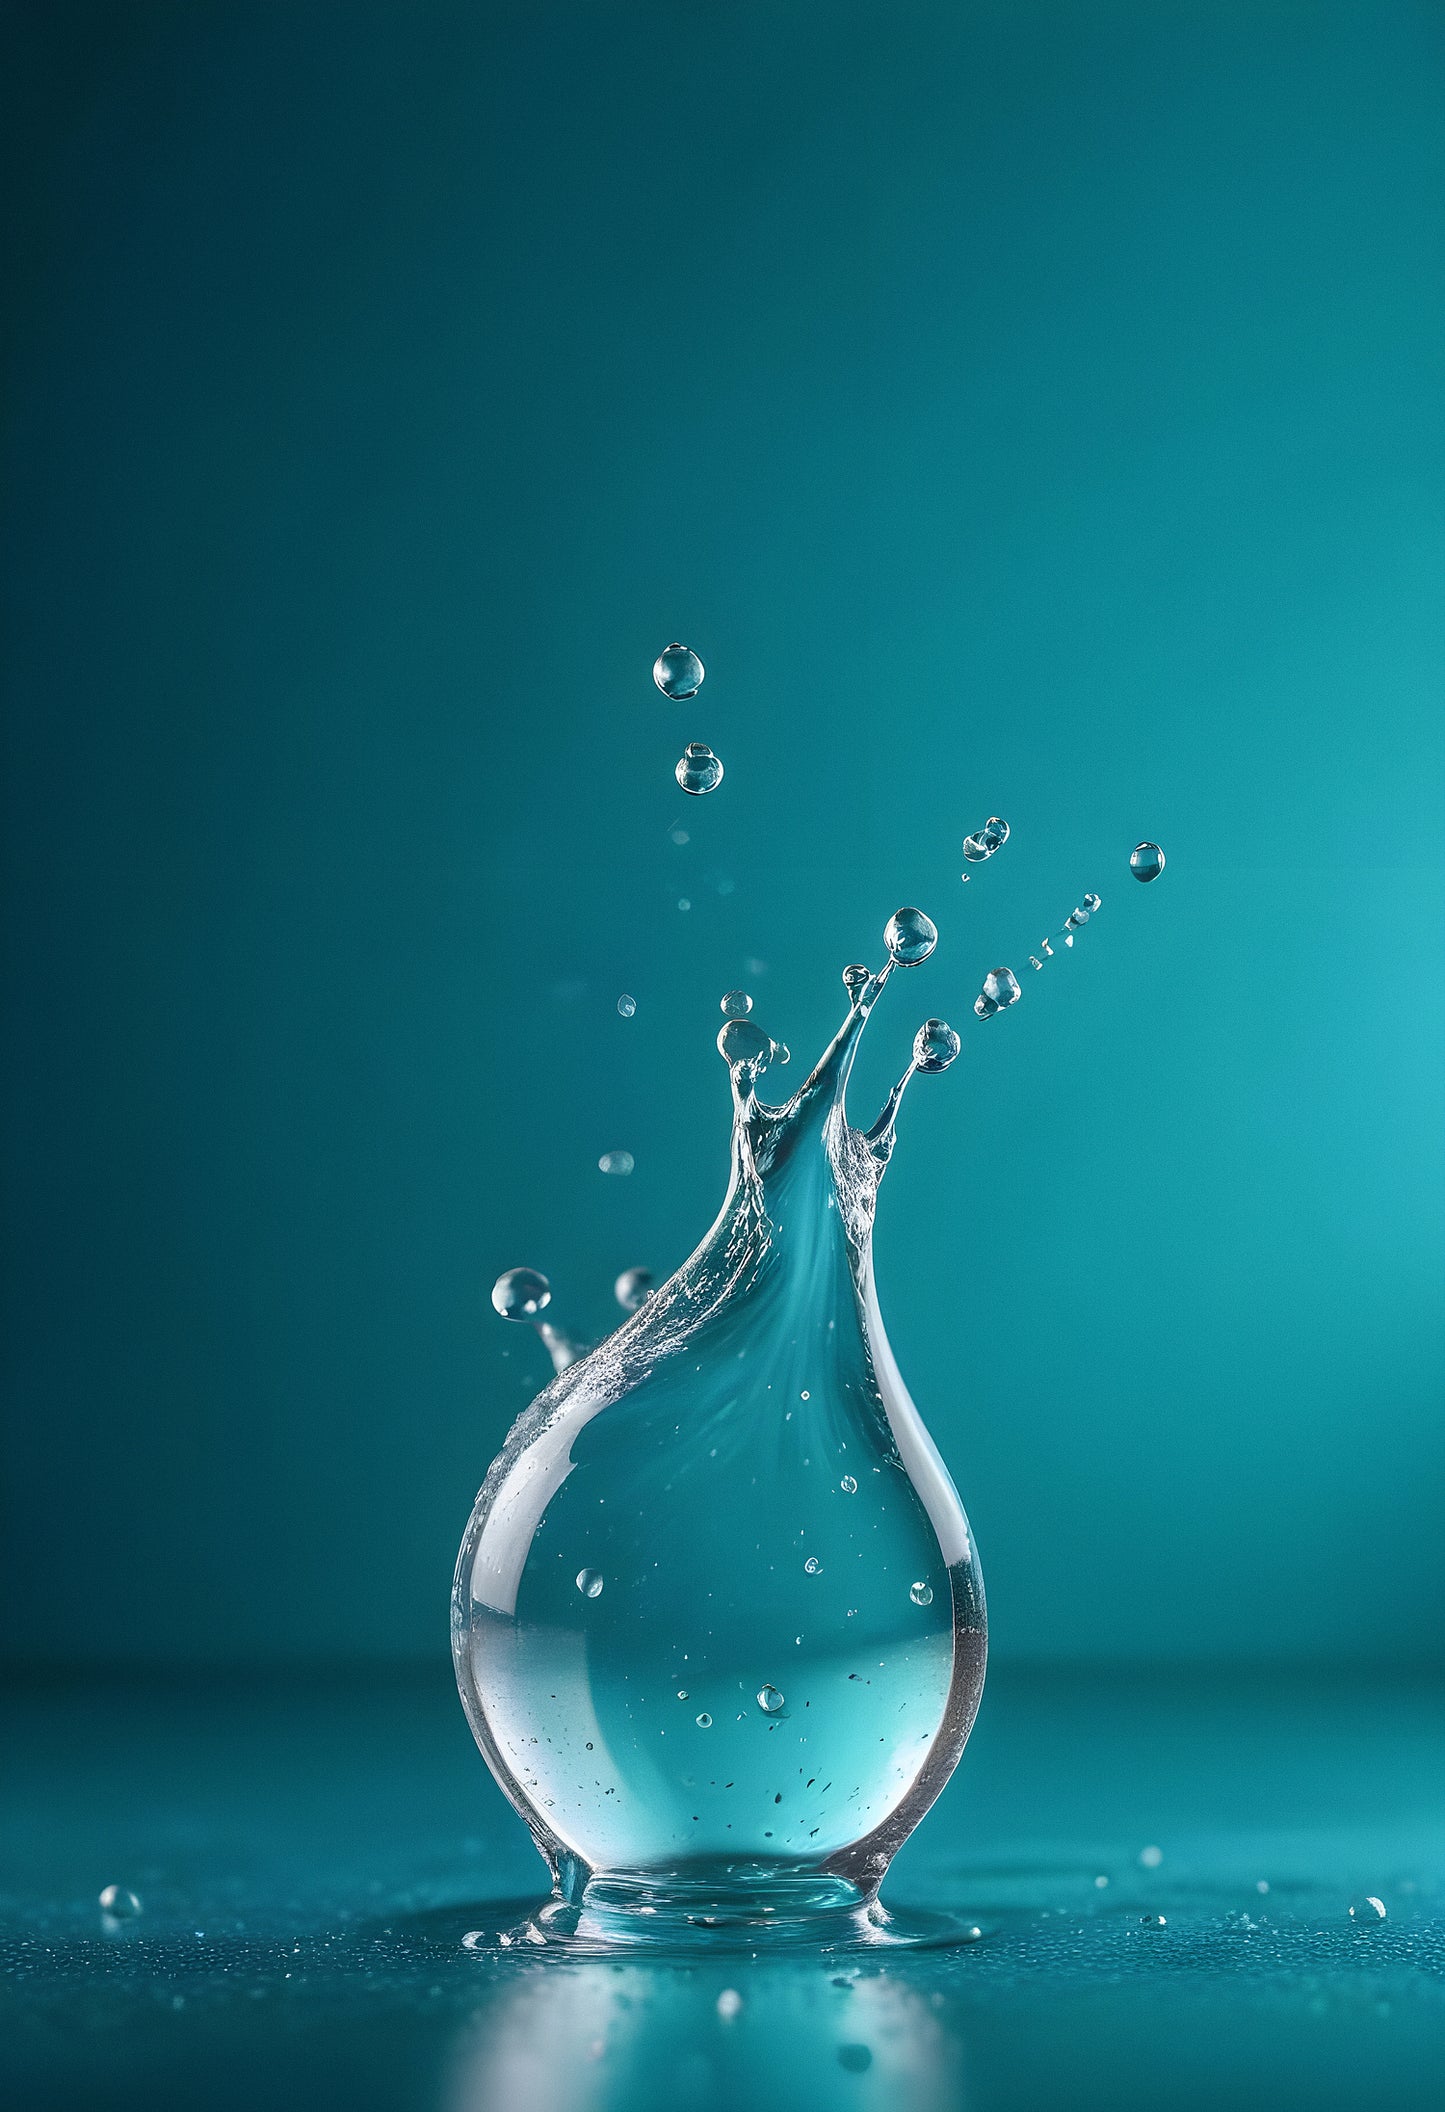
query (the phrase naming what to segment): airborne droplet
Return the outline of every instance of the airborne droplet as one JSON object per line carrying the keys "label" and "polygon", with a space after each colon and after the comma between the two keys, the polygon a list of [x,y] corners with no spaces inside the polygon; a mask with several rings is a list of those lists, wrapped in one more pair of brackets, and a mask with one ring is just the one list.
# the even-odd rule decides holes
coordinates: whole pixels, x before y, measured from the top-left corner
{"label": "airborne droplet", "polygon": [[765,1070],[772,1059],[774,1043],[752,1020],[732,1019],[720,1030],[717,1039],[718,1049],[730,1066],[747,1065],[757,1074]]}
{"label": "airborne droplet", "polygon": [[722,781],[724,770],[722,762],[704,742],[693,742],[688,744],[675,769],[675,776],[679,785],[686,793],[697,796],[709,793]]}
{"label": "airborne droplet", "polygon": [[931,1585],[924,1581],[916,1581],[910,1588],[910,1597],[914,1604],[921,1607],[926,1607],[932,1603],[934,1595]]}
{"label": "airborne droplet", "polygon": [[491,1302],[496,1312],[505,1319],[513,1321],[531,1320],[550,1302],[551,1291],[548,1279],[539,1272],[529,1268],[519,1267],[506,1271],[496,1280],[491,1293]]}
{"label": "airborne droplet", "polygon": [[591,1568],[584,1568],[577,1573],[575,1581],[577,1590],[587,1599],[594,1600],[600,1596],[604,1587],[604,1578],[598,1570]]}
{"label": "airborne droplet", "polygon": [[960,1039],[956,1032],[942,1019],[930,1018],[918,1029],[913,1046],[913,1060],[919,1071],[930,1073],[939,1072],[947,1068],[959,1053]]}
{"label": "airborne droplet", "polygon": [[758,1692],[756,1698],[759,1707],[767,1714],[776,1714],[782,1710],[785,1704],[785,1696],[771,1684],[764,1684]]}
{"label": "airborne droplet", "polygon": [[724,1015],[731,1019],[739,1019],[745,1017],[752,1011],[753,1001],[751,995],[739,988],[727,991],[720,1001],[720,1008]]}
{"label": "airborne droplet", "polygon": [[893,914],[884,929],[884,942],[894,963],[905,966],[916,965],[928,957],[935,947],[938,935],[936,927],[926,914],[914,907],[904,907]]}
{"label": "airborne droplet", "polygon": [[634,1171],[635,1163],[633,1155],[625,1150],[619,1149],[603,1152],[598,1161],[599,1170],[608,1175],[629,1175]]}
{"label": "airborne droplet", "polygon": [[821,1574],[823,1566],[818,1558],[810,1555],[805,1561],[803,1566],[806,1574],[813,1575]]}
{"label": "airborne droplet", "polygon": [[141,1901],[135,1893],[127,1888],[116,1884],[107,1884],[100,1893],[98,1903],[102,1914],[113,1920],[132,1919],[142,1912]]}
{"label": "airborne droplet", "polygon": [[697,1726],[704,1729],[711,1728],[713,1721],[712,1716],[707,1712],[701,1712],[695,1719]]}
{"label": "airborne droplet", "polygon": [[674,641],[658,657],[653,666],[653,678],[658,689],[672,701],[684,701],[696,695],[704,679],[705,671],[700,658],[686,646]]}
{"label": "airborne droplet", "polygon": [[1165,855],[1160,847],[1152,842],[1145,841],[1139,843],[1130,854],[1129,863],[1132,873],[1139,882],[1150,883],[1161,874],[1165,866]]}
{"label": "airborne droplet", "polygon": [[637,1266],[625,1270],[615,1279],[614,1294],[619,1305],[629,1312],[637,1310],[651,1294],[654,1287],[653,1273],[648,1268]]}
{"label": "airborne droplet", "polygon": [[857,1492],[858,1484],[856,1479],[851,1475],[845,1475],[840,1481],[840,1488],[843,1493],[852,1494]]}
{"label": "airborne droplet", "polygon": [[1351,1919],[1358,1925],[1377,1926],[1387,1920],[1387,1911],[1383,1902],[1378,1896],[1361,1894],[1351,1900],[1348,1911]]}
{"label": "airborne droplet", "polygon": [[632,1018],[636,1011],[636,999],[629,994],[624,993],[617,999],[617,1010],[619,1015],[624,1018]]}

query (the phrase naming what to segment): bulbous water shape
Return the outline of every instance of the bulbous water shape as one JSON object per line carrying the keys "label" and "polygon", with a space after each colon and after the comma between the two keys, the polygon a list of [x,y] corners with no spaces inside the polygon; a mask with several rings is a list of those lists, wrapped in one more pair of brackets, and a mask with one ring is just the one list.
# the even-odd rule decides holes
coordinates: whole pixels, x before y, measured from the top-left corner
{"label": "bulbous water shape", "polygon": [[704,679],[705,671],[700,658],[686,646],[674,641],[665,648],[654,663],[653,678],[658,689],[671,700],[684,701],[696,695]]}
{"label": "bulbous water shape", "polygon": [[858,1040],[896,963],[894,953],[861,987],[827,1051],[786,1105],[764,1105],[756,1090],[772,1044],[751,1020],[727,1021],[718,1037],[733,1083],[731,1179],[718,1219],[691,1257],[600,1345],[558,1374],[514,1427],[477,1500],[456,1569],[452,1630],[459,1689],[479,1747],[535,1838],[554,1879],[553,1899],[508,1939],[612,1952],[622,1947],[880,1945],[944,1936],[886,1913],[876,1895],[892,1855],[942,1789],[964,1749],[983,1684],[986,1627],[981,1573],[963,1507],[898,1373],[878,1309],[870,1250],[875,1202],[911,1064],[870,1131],[849,1124],[844,1095]]}
{"label": "bulbous water shape", "polygon": [[640,1265],[622,1271],[614,1282],[614,1295],[619,1305],[627,1312],[635,1311],[651,1294],[654,1287],[654,1277],[650,1270]]}
{"label": "bulbous water shape", "polygon": [[1165,855],[1158,845],[1144,840],[1136,845],[1129,857],[1130,869],[1136,879],[1146,884],[1156,879],[1163,872],[1166,862]]}
{"label": "bulbous water shape", "polygon": [[505,1271],[495,1282],[491,1294],[492,1307],[502,1318],[510,1320],[531,1320],[549,1304],[552,1295],[549,1280],[538,1271],[523,1266]]}
{"label": "bulbous water shape", "polygon": [[688,745],[675,768],[675,777],[680,787],[687,793],[694,796],[702,796],[714,790],[723,779],[724,767],[721,761],[705,743],[693,742]]}

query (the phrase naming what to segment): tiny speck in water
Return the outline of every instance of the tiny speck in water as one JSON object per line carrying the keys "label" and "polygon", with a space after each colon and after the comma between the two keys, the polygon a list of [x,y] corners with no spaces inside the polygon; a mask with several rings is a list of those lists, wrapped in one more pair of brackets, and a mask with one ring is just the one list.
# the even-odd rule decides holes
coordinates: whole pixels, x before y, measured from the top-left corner
{"label": "tiny speck in water", "polygon": [[677,827],[670,831],[670,839],[677,847],[683,847],[691,841],[690,832],[683,828]]}
{"label": "tiny speck in water", "polygon": [[750,994],[740,989],[732,989],[725,993],[720,1002],[720,1009],[726,1017],[734,1019],[745,1017],[752,1012],[753,1002]]}
{"label": "tiny speck in water", "polygon": [[595,1599],[600,1596],[604,1586],[604,1578],[600,1572],[591,1568],[585,1568],[578,1572],[575,1582],[577,1590],[587,1599]]}
{"label": "tiny speck in water", "polygon": [[1156,1845],[1148,1845],[1139,1852],[1138,1861],[1141,1866],[1148,1869],[1154,1869],[1160,1867],[1164,1859],[1162,1849]]}
{"label": "tiny speck in water", "polygon": [[617,1011],[622,1018],[632,1018],[636,1011],[636,999],[629,994],[624,993],[617,999]]}
{"label": "tiny speck in water", "polygon": [[675,769],[676,780],[683,791],[694,796],[701,796],[714,790],[723,779],[724,765],[705,742],[693,742],[688,744]]}
{"label": "tiny speck in water", "polygon": [[1381,1899],[1374,1895],[1357,1895],[1350,1903],[1348,1911],[1351,1919],[1360,1925],[1375,1926],[1387,1920],[1387,1910]]}
{"label": "tiny speck in water", "polygon": [[822,1563],[814,1556],[809,1556],[803,1565],[806,1575],[820,1575],[822,1571]]}
{"label": "tiny speck in water", "polygon": [[1160,847],[1152,842],[1144,841],[1136,845],[1129,858],[1130,869],[1136,879],[1145,883],[1152,882],[1163,872],[1166,862],[1165,855]]}
{"label": "tiny speck in water", "polygon": [[696,695],[704,679],[705,671],[700,658],[680,642],[674,641],[659,654],[653,666],[653,678],[658,689],[672,701],[684,701]]}
{"label": "tiny speck in water", "polygon": [[1096,1876],[1093,1882],[1096,1889],[1102,1889],[1107,1887],[1110,1881],[1107,1875],[1100,1874]]}
{"label": "tiny speck in water", "polygon": [[705,1729],[712,1727],[713,1719],[711,1715],[706,1712],[699,1713],[695,1720],[698,1727]]}
{"label": "tiny speck in water", "polygon": [[678,899],[678,907],[679,911],[684,912],[690,911],[692,904],[689,898],[684,897]]}
{"label": "tiny speck in water", "polygon": [[862,2073],[870,2067],[873,2057],[871,2051],[865,2044],[848,2044],[840,2047],[837,2056],[839,2065],[849,2072]]}
{"label": "tiny speck in water", "polygon": [[531,1319],[549,1303],[551,1296],[549,1280],[538,1271],[523,1267],[508,1270],[498,1277],[492,1289],[491,1300],[494,1310],[506,1320],[522,1321]]}
{"label": "tiny speck in water", "polygon": [[785,1704],[785,1696],[771,1684],[765,1684],[758,1692],[756,1698],[759,1707],[767,1714],[776,1714],[782,1710]]}
{"label": "tiny speck in water", "polygon": [[598,1161],[599,1170],[605,1174],[623,1176],[629,1175],[634,1171],[635,1161],[632,1154],[625,1150],[609,1150],[601,1155]]}
{"label": "tiny speck in water", "polygon": [[913,1603],[920,1607],[925,1607],[933,1603],[934,1593],[931,1585],[925,1581],[920,1580],[912,1584],[910,1588],[910,1597]]}
{"label": "tiny speck in water", "polygon": [[800,1391],[800,1399],[806,1401],[810,1399],[810,1394],[809,1390],[805,1389]]}
{"label": "tiny speck in water", "polygon": [[1256,1892],[1262,1895],[1268,1893],[1270,1889],[1268,1881],[1262,1880],[1258,1880],[1255,1885]]}
{"label": "tiny speck in water", "polygon": [[856,1493],[858,1486],[857,1480],[852,1475],[846,1475],[841,1479],[840,1486],[841,1492],[849,1494]]}
{"label": "tiny speck in water", "polygon": [[677,1699],[684,1700],[689,1699],[687,1690],[677,1690]]}
{"label": "tiny speck in water", "polygon": [[99,1894],[99,1905],[103,1914],[115,1920],[134,1918],[142,1912],[141,1900],[133,1891],[115,1884],[108,1884]]}
{"label": "tiny speck in water", "polygon": [[732,2020],[742,2011],[743,1999],[737,1990],[729,1988],[723,1990],[717,1998],[716,2009],[719,2016],[726,2020]]}

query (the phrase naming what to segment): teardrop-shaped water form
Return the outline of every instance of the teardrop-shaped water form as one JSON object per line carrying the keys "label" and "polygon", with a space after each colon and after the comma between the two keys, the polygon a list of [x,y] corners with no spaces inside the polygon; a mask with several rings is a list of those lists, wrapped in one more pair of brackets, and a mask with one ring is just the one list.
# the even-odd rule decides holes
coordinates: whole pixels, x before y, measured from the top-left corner
{"label": "teardrop-shaped water form", "polygon": [[910,966],[919,964],[931,954],[937,942],[937,928],[925,913],[914,907],[904,907],[895,912],[884,928],[884,942],[892,961],[899,965]]}
{"label": "teardrop-shaped water form", "polygon": [[732,989],[725,993],[720,1002],[720,1009],[727,1018],[742,1018],[751,1013],[753,1005],[752,996],[741,989]]}
{"label": "teardrop-shaped water form", "polygon": [[506,1271],[497,1278],[491,1293],[491,1302],[495,1311],[504,1319],[522,1321],[531,1320],[549,1304],[552,1295],[549,1281],[543,1274],[530,1268],[518,1267]]}
{"label": "teardrop-shaped water form", "polygon": [[685,646],[674,640],[658,657],[653,666],[653,679],[659,690],[672,701],[684,701],[696,695],[704,680],[705,670],[699,657]]}
{"label": "teardrop-shaped water form", "polygon": [[1152,842],[1144,841],[1136,845],[1129,858],[1130,869],[1136,879],[1145,883],[1151,882],[1163,872],[1166,862],[1165,855],[1160,847]]}
{"label": "teardrop-shaped water form", "polygon": [[[600,1345],[556,1377],[512,1430],[478,1497],[457,1566],[452,1634],[460,1689],[478,1743],[549,1864],[557,1894],[529,1923],[530,1940],[604,1950],[685,1942],[886,1944],[908,1933],[875,1904],[885,1867],[958,1763],[984,1677],[985,1621],[981,1579],[968,1525],[946,1470],[903,1385],[879,1314],[870,1252],[876,1194],[886,1161],[847,1119],[843,1095],[857,1044],[892,963],[863,986],[832,1043],[785,1106],[763,1105],[756,1093],[768,1038],[750,1019],[726,1022],[718,1041],[730,1067],[734,1107],[731,1178],[719,1217],[692,1256]],[[678,1727],[678,1671],[694,1695],[714,1700],[705,1773]],[[931,927],[895,932],[902,946],[932,946]],[[932,1580],[932,1604],[911,1600],[909,1579]],[[754,1701],[770,1685],[788,1698],[775,1712]]]}
{"label": "teardrop-shaped water form", "polygon": [[685,792],[695,796],[701,796],[714,790],[722,782],[724,767],[721,761],[705,743],[693,742],[688,745],[675,768],[676,781]]}
{"label": "teardrop-shaped water form", "polygon": [[920,1071],[932,1073],[940,1072],[948,1067],[958,1055],[961,1046],[958,1034],[943,1020],[931,1017],[918,1030],[914,1041],[913,1056],[914,1064]]}

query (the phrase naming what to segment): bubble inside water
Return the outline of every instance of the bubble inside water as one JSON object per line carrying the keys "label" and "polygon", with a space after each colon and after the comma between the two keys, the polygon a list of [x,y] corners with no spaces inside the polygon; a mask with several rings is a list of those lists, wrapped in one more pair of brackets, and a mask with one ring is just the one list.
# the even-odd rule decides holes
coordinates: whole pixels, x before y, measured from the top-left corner
{"label": "bubble inside water", "polygon": [[1165,866],[1165,854],[1157,844],[1145,841],[1138,844],[1130,854],[1129,862],[1130,868],[1136,879],[1145,883],[1151,882],[1161,874]]}
{"label": "bubble inside water", "polygon": [[705,1729],[710,1728],[713,1722],[712,1716],[707,1712],[703,1712],[698,1714],[695,1720],[698,1727]]}
{"label": "bubble inside water", "polygon": [[704,742],[693,742],[688,744],[675,769],[676,780],[685,793],[698,796],[711,792],[722,780],[725,771],[722,762]]}
{"label": "bubble inside water", "polygon": [[1141,1850],[1138,1857],[1139,1864],[1144,1868],[1153,1869],[1160,1867],[1164,1859],[1162,1849],[1156,1845],[1148,1845]]}
{"label": "bubble inside water", "polygon": [[725,2019],[735,2018],[740,2012],[743,2006],[743,1999],[738,1991],[728,1987],[718,1995],[715,2006],[719,2016]]}
{"label": "bubble inside water", "polygon": [[108,1884],[99,1894],[99,1905],[102,1913],[114,1919],[131,1919],[142,1912],[141,1900],[134,1892],[120,1885]]}
{"label": "bubble inside water", "polygon": [[843,968],[842,979],[850,995],[855,995],[869,979],[869,971],[865,965],[860,963],[851,963]]}
{"label": "bubble inside water", "polygon": [[1361,1894],[1352,1899],[1348,1909],[1350,1918],[1358,1924],[1367,1926],[1378,1925],[1387,1919],[1387,1910],[1379,1896]]}
{"label": "bubble inside water", "polygon": [[1021,995],[1020,985],[1009,967],[999,967],[990,971],[984,980],[983,993],[998,1009],[1004,1009],[1016,1002]]}
{"label": "bubble inside water", "polygon": [[720,1030],[717,1039],[718,1049],[730,1066],[747,1065],[756,1073],[763,1071],[772,1060],[773,1046],[771,1039],[751,1020],[733,1019]]}
{"label": "bubble inside water", "polygon": [[837,2057],[840,2066],[851,2073],[862,2073],[871,2066],[873,2056],[870,2047],[860,2043],[852,2043],[839,2046]]}
{"label": "bubble inside water", "polygon": [[653,666],[653,678],[660,691],[674,701],[686,700],[696,695],[704,679],[705,671],[700,658],[686,646],[674,641],[659,655]]}
{"label": "bubble inside water", "polygon": [[654,1287],[653,1273],[645,1267],[637,1266],[625,1270],[615,1279],[614,1294],[619,1305],[629,1312],[637,1310],[650,1295]]}
{"label": "bubble inside water", "polygon": [[1008,840],[1010,833],[1009,825],[1002,817],[994,816],[989,818],[979,833],[990,853],[1002,847]]}
{"label": "bubble inside water", "polygon": [[588,1599],[595,1599],[600,1596],[604,1586],[604,1578],[598,1570],[591,1568],[584,1568],[577,1573],[575,1581],[576,1587],[580,1594]]}
{"label": "bubble inside water", "polygon": [[608,1175],[631,1175],[636,1164],[633,1155],[624,1149],[605,1151],[598,1160],[599,1170]]}
{"label": "bubble inside water", "polygon": [[617,1011],[622,1018],[630,1018],[634,1016],[636,1011],[636,1001],[634,997],[624,992],[617,1000]]}
{"label": "bubble inside water", "polygon": [[960,1052],[960,1038],[947,1022],[931,1017],[918,1029],[913,1046],[913,1061],[918,1070],[930,1073],[940,1072],[948,1067]]}
{"label": "bubble inside water", "polygon": [[806,1574],[811,1575],[821,1574],[823,1565],[817,1557],[809,1556],[805,1561],[803,1566]]}
{"label": "bubble inside water", "polygon": [[920,1580],[912,1584],[910,1588],[910,1597],[914,1604],[925,1608],[932,1603],[934,1595],[931,1585],[925,1581]]}
{"label": "bubble inside water", "polygon": [[894,913],[885,927],[883,938],[890,955],[897,964],[907,966],[916,965],[928,957],[935,947],[938,935],[936,927],[926,914],[914,907],[904,907]]}
{"label": "bubble inside water", "polygon": [[856,1493],[858,1486],[857,1480],[851,1475],[845,1475],[840,1482],[840,1488],[843,1493],[849,1494]]}
{"label": "bubble inside water", "polygon": [[727,991],[720,1001],[720,1008],[724,1015],[731,1019],[739,1019],[745,1017],[752,1011],[753,1001],[751,995],[739,988]]}
{"label": "bubble inside water", "polygon": [[550,1303],[551,1293],[549,1280],[539,1272],[529,1268],[519,1267],[506,1271],[498,1277],[491,1291],[491,1302],[496,1312],[504,1319],[518,1321],[530,1320]]}
{"label": "bubble inside water", "polygon": [[758,1692],[756,1698],[759,1707],[767,1714],[776,1714],[782,1710],[785,1704],[785,1696],[771,1684],[764,1684]]}

